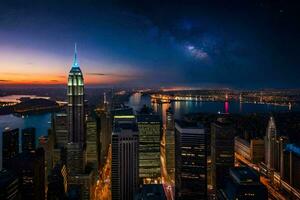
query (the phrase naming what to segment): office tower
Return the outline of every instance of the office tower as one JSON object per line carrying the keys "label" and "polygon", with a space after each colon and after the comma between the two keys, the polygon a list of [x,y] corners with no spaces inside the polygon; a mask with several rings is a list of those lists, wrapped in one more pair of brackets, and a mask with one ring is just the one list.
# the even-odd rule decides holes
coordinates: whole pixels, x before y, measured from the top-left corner
{"label": "office tower", "polygon": [[166,136],[165,143],[165,147],[166,153],[165,151],[166,159],[166,166],[169,177],[173,180],[174,180],[175,164],[175,140],[174,121],[174,116],[173,112],[171,108],[169,108],[166,112],[166,133],[165,138]]}
{"label": "office tower", "polygon": [[233,125],[229,119],[225,118],[219,118],[211,124],[211,147],[212,169],[212,185],[215,192],[223,183],[224,178],[229,177],[229,168],[234,167],[234,145],[235,129]]}
{"label": "office tower", "polygon": [[68,89],[67,93],[68,99],[67,117],[68,143],[65,145],[65,149],[62,148],[63,153],[61,153],[61,161],[65,160],[66,165],[68,173],[68,188],[79,188],[80,196],[83,200],[92,198],[91,187],[93,186],[95,179],[95,170],[86,167],[86,142],[85,121],[85,114],[84,88],[83,75],[79,67],[77,56],[77,50],[75,44],[75,50],[74,59],[71,70],[70,69],[68,80]]}
{"label": "office tower", "polygon": [[0,199],[3,200],[18,200],[20,199],[19,188],[19,180],[15,173],[14,172],[3,169],[4,170],[0,170]]}
{"label": "office tower", "polygon": [[282,164],[283,164],[281,158],[282,160],[282,154],[285,148],[288,143],[289,140],[288,137],[284,136],[281,136],[277,135],[276,137],[272,139],[272,158],[273,162],[272,164],[272,168],[276,171],[280,173],[281,172]]}
{"label": "office tower", "polygon": [[77,58],[77,50],[76,45],[75,43],[75,48],[74,59],[71,70],[70,69],[68,80],[68,89],[67,93],[68,99],[68,109],[67,107],[68,115],[68,124],[69,138],[69,142],[78,143],[82,146],[83,146],[85,142],[84,125],[84,85],[83,75],[79,66],[79,64]]}
{"label": "office tower", "polygon": [[44,154],[44,150],[41,148],[36,149],[38,150],[27,152],[22,152],[12,159],[11,169],[16,172],[20,182],[20,190],[22,199],[26,199],[37,200],[45,199],[45,177]]}
{"label": "office tower", "polygon": [[139,132],[139,174],[140,182],[146,184],[154,183],[156,184],[161,182],[161,174],[160,147],[161,133],[162,135],[161,120],[158,115],[145,114],[143,115],[138,115],[137,120]]}
{"label": "office tower", "polygon": [[[87,200],[94,199],[94,193],[92,193],[92,188],[94,187],[95,181],[96,172],[92,169],[88,169],[83,172],[83,173],[75,175],[76,176],[69,176],[68,179],[68,189],[69,191],[69,188],[77,188],[77,191],[81,192],[80,193],[80,195],[74,197],[78,197],[74,199]],[[70,194],[70,191],[67,193]]]}
{"label": "office tower", "polygon": [[3,167],[7,169],[10,169],[10,163],[11,159],[15,157],[19,152],[19,129],[10,129],[3,131],[2,140],[2,159]]}
{"label": "office tower", "polygon": [[68,170],[68,174],[72,175],[71,176],[83,173],[84,172],[85,164],[84,152],[83,151],[80,144],[78,143],[69,143],[67,144],[66,145],[66,156],[67,160],[66,161],[66,165]]}
{"label": "office tower", "polygon": [[99,116],[100,121],[98,124],[99,127],[97,128],[100,133],[100,137],[99,142],[100,140],[99,151],[99,161],[101,164],[105,163],[106,157],[109,147],[109,145],[111,141],[111,132],[112,122],[110,114],[106,105],[101,108],[97,108],[96,111],[98,118]]}
{"label": "office tower", "polygon": [[147,185],[143,185],[142,188],[140,188],[134,199],[137,200],[141,200],[139,199],[146,200],[167,200],[167,197],[164,189],[162,184],[145,184]]}
{"label": "office tower", "polygon": [[296,190],[300,190],[300,170],[299,172],[300,166],[300,147],[294,144],[287,144],[283,152],[283,161],[282,178],[292,187],[298,189]]}
{"label": "office tower", "polygon": [[231,168],[229,174],[231,175],[225,180],[225,184],[222,187],[218,192],[218,199],[223,200],[232,199],[255,200],[259,199],[260,200],[267,200],[268,198],[268,191],[266,187],[260,183],[259,176],[249,168],[247,167],[238,167],[234,168]]}
{"label": "office tower", "polygon": [[114,126],[112,134],[112,147],[111,182],[112,200],[129,200],[133,199],[136,191],[138,187],[138,151],[138,131],[134,116],[132,115],[130,116],[114,116]]}
{"label": "office tower", "polygon": [[97,124],[95,120],[91,118],[86,122],[86,134],[87,136],[86,147],[87,163],[91,163],[95,168],[96,169],[98,168],[97,149],[97,134],[98,136],[97,129]]}
{"label": "office tower", "polygon": [[55,142],[55,147],[58,148],[64,147],[67,142],[68,144],[68,133],[67,114],[65,113],[54,113],[52,119],[52,128],[54,136]]}
{"label": "office tower", "polygon": [[30,151],[35,150],[36,146],[35,132],[36,132],[35,128],[31,127],[30,128],[26,128],[22,130],[22,151]]}
{"label": "office tower", "polygon": [[63,112],[59,112],[61,113],[56,113],[52,115],[52,125],[51,130],[48,131],[48,137],[47,146],[49,149],[50,154],[51,158],[51,169],[61,160],[65,162],[66,160],[66,156],[61,153],[65,153],[65,147],[68,142],[68,121],[67,114]]}
{"label": "office tower", "polygon": [[235,152],[237,155],[237,159],[246,159],[248,162],[253,163],[259,163],[263,161],[264,161],[264,152],[265,150],[264,141],[265,140],[256,138],[257,139],[251,139],[250,142],[238,136],[236,137],[235,138],[234,144],[235,146]]}
{"label": "office tower", "polygon": [[272,168],[273,168],[273,163],[272,146],[272,141],[275,136],[276,138],[277,132],[277,131],[274,118],[275,117],[271,116],[268,123],[265,139],[265,163],[269,169]]}
{"label": "office tower", "polygon": [[176,199],[188,199],[192,200],[201,199],[207,199],[207,154],[206,149],[207,147],[206,136],[204,128],[201,124],[194,122],[189,122],[181,120],[175,120],[175,159],[176,157],[175,166],[175,195]]}
{"label": "office tower", "polygon": [[51,170],[51,172],[48,176],[48,182],[47,199],[50,200],[64,200],[66,199],[67,187],[67,172],[65,164],[59,163]]}

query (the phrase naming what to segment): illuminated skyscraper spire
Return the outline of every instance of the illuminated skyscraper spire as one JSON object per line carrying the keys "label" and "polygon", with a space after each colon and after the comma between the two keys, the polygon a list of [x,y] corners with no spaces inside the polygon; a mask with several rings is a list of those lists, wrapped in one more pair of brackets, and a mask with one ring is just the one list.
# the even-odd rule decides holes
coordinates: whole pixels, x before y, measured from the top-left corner
{"label": "illuminated skyscraper spire", "polygon": [[274,157],[273,154],[273,145],[274,137],[276,140],[277,132],[277,131],[274,117],[272,115],[269,119],[269,120],[266,132],[265,141],[265,163],[269,169],[274,167],[273,164]]}
{"label": "illuminated skyscraper spire", "polygon": [[75,42],[74,60],[71,69],[69,73],[68,82],[68,92],[67,90],[68,98],[68,122],[69,138],[69,142],[75,143],[79,143],[81,147],[85,143],[84,120],[84,82],[83,75],[78,63],[77,56],[77,46]]}
{"label": "illuminated skyscraper spire", "polygon": [[74,58],[72,66],[74,68],[78,68],[79,66],[78,60],[77,57],[77,45],[75,42],[74,54]]}

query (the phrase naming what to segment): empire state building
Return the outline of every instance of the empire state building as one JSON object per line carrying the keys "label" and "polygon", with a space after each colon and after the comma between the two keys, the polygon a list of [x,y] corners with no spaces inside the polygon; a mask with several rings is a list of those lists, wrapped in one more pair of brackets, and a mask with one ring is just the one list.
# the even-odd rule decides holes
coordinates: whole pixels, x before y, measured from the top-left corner
{"label": "empire state building", "polygon": [[70,143],[77,143],[81,146],[83,146],[85,142],[84,131],[84,84],[83,75],[78,63],[77,56],[77,52],[76,43],[75,46],[74,58],[73,62],[72,67],[69,73],[68,80],[68,87],[67,91],[68,101],[68,106],[67,110],[68,114],[68,124],[69,136],[68,138]]}

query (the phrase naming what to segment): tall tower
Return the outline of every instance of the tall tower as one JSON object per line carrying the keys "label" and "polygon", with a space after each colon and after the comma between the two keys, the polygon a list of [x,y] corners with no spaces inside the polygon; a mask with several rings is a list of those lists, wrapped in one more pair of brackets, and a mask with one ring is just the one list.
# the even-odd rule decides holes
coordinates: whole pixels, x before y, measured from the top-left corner
{"label": "tall tower", "polygon": [[214,191],[217,192],[224,184],[225,177],[229,177],[229,169],[234,166],[234,143],[235,129],[234,125],[230,119],[223,117],[221,117],[211,124],[211,157],[212,161],[211,165],[212,169],[211,174],[212,172],[212,183]]}
{"label": "tall tower", "polygon": [[71,70],[70,69],[68,80],[68,88],[67,92],[68,100],[68,124],[69,136],[68,138],[69,142],[78,143],[82,146],[85,142],[84,125],[84,84],[83,75],[79,66],[79,64],[77,58],[77,50],[76,45],[75,43],[75,48],[74,59]]}
{"label": "tall tower", "polygon": [[272,115],[269,120],[268,125],[266,132],[265,141],[265,161],[268,168],[273,168],[273,162],[274,160],[273,155],[271,151],[272,151],[273,141],[277,134],[277,131],[274,118]]}

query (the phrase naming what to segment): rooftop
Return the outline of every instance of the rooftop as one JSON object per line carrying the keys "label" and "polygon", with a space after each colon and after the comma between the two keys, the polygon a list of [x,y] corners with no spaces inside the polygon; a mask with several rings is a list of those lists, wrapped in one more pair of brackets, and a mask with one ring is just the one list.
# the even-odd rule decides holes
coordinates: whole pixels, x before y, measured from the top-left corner
{"label": "rooftop", "polygon": [[161,119],[159,115],[151,114],[140,114],[142,115],[137,115],[137,121],[140,122],[161,122]]}
{"label": "rooftop", "polygon": [[234,181],[238,183],[239,184],[255,184],[259,183],[259,178],[257,174],[249,168],[247,167],[235,167],[230,169],[230,174]]}
{"label": "rooftop", "polygon": [[202,124],[198,122],[193,121],[179,120],[175,120],[175,123],[182,128],[187,129],[202,129],[204,128],[203,124]]}

